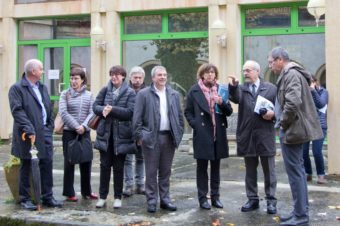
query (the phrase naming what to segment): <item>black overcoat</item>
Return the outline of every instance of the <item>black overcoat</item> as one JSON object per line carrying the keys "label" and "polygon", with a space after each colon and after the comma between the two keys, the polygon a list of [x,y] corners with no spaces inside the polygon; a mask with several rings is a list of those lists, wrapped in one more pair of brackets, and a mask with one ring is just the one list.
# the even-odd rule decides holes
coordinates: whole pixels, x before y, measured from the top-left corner
{"label": "black overcoat", "polygon": [[31,145],[30,140],[23,141],[20,136],[25,132],[27,137],[30,135],[36,135],[36,139],[35,144],[38,151],[38,158],[52,158],[53,153],[52,136],[54,125],[54,121],[52,118],[52,105],[48,94],[47,87],[39,82],[39,89],[42,97],[42,101],[46,110],[47,117],[46,126],[48,131],[44,130],[42,108],[36,95],[25,75],[23,75],[22,79],[11,87],[8,94],[11,112],[14,119],[12,143],[12,155],[13,155],[21,159],[30,159],[31,155],[29,152]]}
{"label": "black overcoat", "polygon": [[260,85],[255,96],[253,96],[249,89],[248,85],[243,85],[233,86],[229,85],[230,99],[233,103],[239,104],[238,114],[237,131],[236,135],[237,141],[237,154],[240,156],[250,157],[257,156],[274,156],[276,152],[275,143],[275,137],[274,120],[269,121],[264,119],[254,111],[257,95],[260,95],[275,104],[276,92],[276,86],[268,82],[261,80]]}
{"label": "black overcoat", "polygon": [[185,116],[189,124],[193,129],[193,139],[194,157],[195,159],[214,160],[229,157],[229,151],[226,130],[228,125],[227,122],[227,116],[231,115],[233,111],[231,106],[229,102],[223,102],[220,108],[223,114],[215,113],[216,129],[216,140],[214,140],[214,136],[213,125],[209,109],[208,103],[201,89],[198,84],[194,84],[191,88],[188,93],[187,97],[187,101],[185,111]]}

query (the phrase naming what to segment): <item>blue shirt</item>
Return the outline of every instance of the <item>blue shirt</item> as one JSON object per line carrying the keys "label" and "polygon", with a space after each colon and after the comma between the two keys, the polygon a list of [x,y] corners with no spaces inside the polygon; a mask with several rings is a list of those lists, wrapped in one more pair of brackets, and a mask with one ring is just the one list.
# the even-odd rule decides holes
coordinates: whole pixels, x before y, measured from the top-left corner
{"label": "blue shirt", "polygon": [[29,82],[39,101],[39,105],[40,104],[42,109],[43,123],[45,126],[47,123],[47,115],[45,107],[42,100],[42,96],[39,89],[39,82],[38,82],[35,84],[34,84],[29,81]]}

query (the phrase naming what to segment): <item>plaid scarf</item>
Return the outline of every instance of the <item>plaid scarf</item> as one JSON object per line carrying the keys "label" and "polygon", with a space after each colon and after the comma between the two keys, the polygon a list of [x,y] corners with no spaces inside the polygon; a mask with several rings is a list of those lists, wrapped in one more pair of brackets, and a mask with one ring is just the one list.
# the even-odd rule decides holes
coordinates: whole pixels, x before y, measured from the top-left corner
{"label": "plaid scarf", "polygon": [[209,110],[211,117],[214,130],[214,141],[216,138],[216,130],[215,111],[215,101],[213,98],[213,96],[218,96],[217,89],[216,81],[215,84],[211,87],[209,87],[205,86],[202,79],[201,78],[198,82],[198,84],[200,87],[207,101],[209,108]]}

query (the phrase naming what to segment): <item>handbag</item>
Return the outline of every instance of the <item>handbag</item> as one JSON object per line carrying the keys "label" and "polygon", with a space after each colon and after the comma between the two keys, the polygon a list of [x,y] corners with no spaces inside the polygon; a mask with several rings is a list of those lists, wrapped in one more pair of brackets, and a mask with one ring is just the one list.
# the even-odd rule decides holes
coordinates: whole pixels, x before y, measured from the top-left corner
{"label": "handbag", "polygon": [[96,130],[100,121],[100,116],[94,115],[93,115],[89,121],[88,123],[88,127],[89,127],[94,130]]}
{"label": "handbag", "polygon": [[91,161],[93,157],[92,148],[92,144],[90,139],[85,139],[87,138],[82,135],[78,135],[74,138],[76,139],[71,140],[68,142],[67,155],[67,160],[72,164],[79,164],[79,163]]}
{"label": "handbag", "polygon": [[126,143],[118,144],[117,149],[118,154],[124,154],[122,155],[129,154],[138,154],[136,153],[140,151],[141,147],[136,145],[135,141],[130,143]]}
{"label": "handbag", "polygon": [[[63,134],[64,124],[64,123],[61,116],[59,112],[58,112],[54,121],[54,130],[55,134]],[[68,91],[66,94],[66,104],[68,100],[70,95]]]}
{"label": "handbag", "polygon": [[61,134],[63,133],[64,123],[59,113],[60,112],[58,112],[54,121],[54,132],[57,134]]}

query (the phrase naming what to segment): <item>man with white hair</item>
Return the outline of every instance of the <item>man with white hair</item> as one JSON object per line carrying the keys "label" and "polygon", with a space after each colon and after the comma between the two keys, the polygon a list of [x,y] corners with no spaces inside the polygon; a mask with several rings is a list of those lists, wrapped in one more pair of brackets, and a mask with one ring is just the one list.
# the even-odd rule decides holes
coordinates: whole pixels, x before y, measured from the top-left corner
{"label": "man with white hair", "polygon": [[[145,195],[144,178],[144,160],[142,152],[140,150],[135,154],[127,154],[126,157],[124,167],[124,177],[125,187],[123,193],[123,195],[127,197],[131,196],[135,192],[137,194]],[[136,66],[131,69],[129,76],[130,78],[130,87],[134,89],[137,94],[141,89],[145,88],[144,77],[145,79],[145,72],[142,67]],[[134,182],[135,184],[135,191],[133,190]],[[135,169],[133,173],[133,168]]]}
{"label": "man with white hair", "polygon": [[229,76],[230,82],[229,86],[230,94],[230,100],[239,105],[237,129],[237,154],[244,157],[246,171],[245,180],[246,193],[248,198],[248,202],[241,207],[241,212],[248,212],[259,208],[259,201],[257,181],[257,169],[260,159],[263,170],[264,178],[264,184],[267,203],[267,214],[273,214],[277,213],[276,206],[277,201],[275,197],[277,183],[275,169],[275,156],[276,152],[275,141],[274,118],[274,109],[266,106],[255,112],[255,108],[257,100],[262,97],[271,102],[274,107],[276,95],[276,88],[273,84],[264,81],[260,79],[260,66],[256,61],[248,60],[243,64],[243,71],[245,84],[240,85],[237,79],[233,76]]}
{"label": "man with white hair", "polygon": [[53,160],[53,147],[52,136],[54,125],[54,121],[52,117],[52,106],[48,92],[47,87],[40,82],[43,72],[43,66],[42,62],[36,59],[30,59],[25,64],[25,72],[20,80],[11,87],[8,93],[11,112],[14,119],[12,149],[12,154],[20,159],[19,191],[20,203],[22,207],[27,210],[36,210],[37,206],[33,204],[30,195],[30,184],[29,179],[30,171],[31,155],[29,151],[31,147],[31,141],[35,142],[35,145],[38,151],[39,164],[41,177],[41,186],[42,204],[48,207],[61,207],[63,203],[54,199],[52,190],[53,184],[53,176],[52,172]]}

